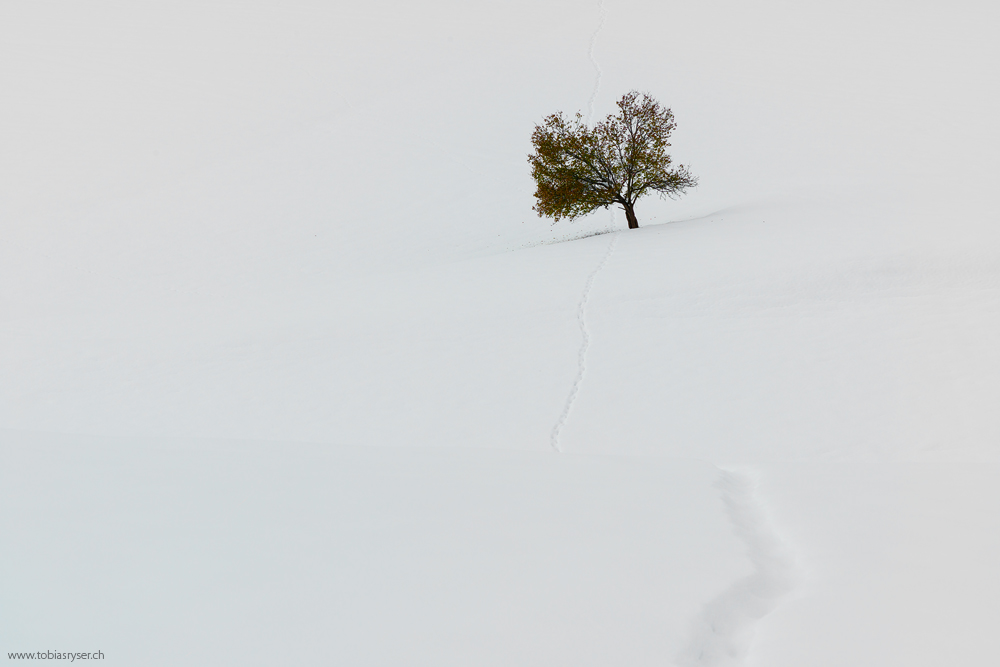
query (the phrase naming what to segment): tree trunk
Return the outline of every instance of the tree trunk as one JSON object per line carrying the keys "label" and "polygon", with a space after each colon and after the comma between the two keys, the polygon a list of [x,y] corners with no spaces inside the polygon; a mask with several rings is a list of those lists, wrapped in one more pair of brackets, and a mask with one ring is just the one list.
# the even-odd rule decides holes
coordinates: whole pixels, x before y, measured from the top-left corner
{"label": "tree trunk", "polygon": [[636,229],[639,227],[637,219],[634,212],[633,205],[626,203],[624,206],[625,211],[629,229]]}

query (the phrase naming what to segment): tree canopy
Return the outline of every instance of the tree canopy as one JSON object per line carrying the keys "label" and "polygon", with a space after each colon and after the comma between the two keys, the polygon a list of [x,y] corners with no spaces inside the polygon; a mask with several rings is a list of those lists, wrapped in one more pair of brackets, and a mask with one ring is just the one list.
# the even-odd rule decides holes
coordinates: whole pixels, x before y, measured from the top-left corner
{"label": "tree canopy", "polygon": [[578,112],[573,119],[566,119],[561,112],[548,116],[541,125],[536,125],[532,138],[534,153],[528,156],[536,186],[534,210],[541,216],[574,219],[600,208],[619,205],[625,210],[629,229],[639,228],[633,205],[642,196],[655,191],[665,198],[676,198],[688,188],[697,186],[697,180],[683,164],[671,168],[672,160],[666,151],[675,123],[671,110],[663,107],[649,95],[631,91],[618,100],[619,111],[589,129]]}

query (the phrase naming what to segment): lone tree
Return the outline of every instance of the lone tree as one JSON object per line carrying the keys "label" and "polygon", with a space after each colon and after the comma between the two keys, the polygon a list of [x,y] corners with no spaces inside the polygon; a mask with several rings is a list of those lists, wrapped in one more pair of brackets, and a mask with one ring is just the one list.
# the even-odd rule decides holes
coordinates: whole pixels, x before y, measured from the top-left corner
{"label": "lone tree", "polygon": [[675,123],[671,110],[663,108],[653,97],[632,90],[618,101],[619,115],[607,115],[606,120],[589,129],[578,112],[572,120],[564,118],[561,112],[548,116],[542,125],[537,125],[531,137],[535,152],[527,157],[537,186],[535,194],[536,204],[533,208],[541,216],[573,219],[599,209],[618,204],[624,209],[630,230],[639,227],[633,206],[639,198],[650,192],[658,192],[663,198],[675,198],[698,183],[683,164],[671,169],[671,158],[666,152]]}

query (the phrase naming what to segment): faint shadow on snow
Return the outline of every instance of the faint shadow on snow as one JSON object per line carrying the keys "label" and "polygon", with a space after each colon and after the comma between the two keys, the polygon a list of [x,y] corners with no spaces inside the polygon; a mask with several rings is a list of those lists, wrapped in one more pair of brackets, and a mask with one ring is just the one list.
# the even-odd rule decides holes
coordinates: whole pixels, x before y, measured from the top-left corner
{"label": "faint shadow on snow", "polygon": [[746,545],[747,553],[755,571],[734,583],[718,597],[708,603],[696,621],[690,643],[677,659],[677,665],[720,666],[741,665],[748,653],[757,622],[776,608],[781,600],[795,588],[799,573],[793,554],[776,532],[764,507],[756,495],[757,481],[748,475],[724,470],[716,486],[720,491],[736,534]]}

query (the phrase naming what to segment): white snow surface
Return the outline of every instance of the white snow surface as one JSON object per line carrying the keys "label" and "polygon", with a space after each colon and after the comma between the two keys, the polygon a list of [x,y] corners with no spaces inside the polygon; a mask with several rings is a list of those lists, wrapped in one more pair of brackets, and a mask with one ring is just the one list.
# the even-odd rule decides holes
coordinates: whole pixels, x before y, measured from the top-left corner
{"label": "white snow surface", "polygon": [[[1000,173],[1000,8],[979,2],[598,2],[146,2],[13,2],[0,5],[0,337],[0,652],[102,651],[106,665],[766,665],[774,667],[984,665],[995,661],[1000,602],[1000,232],[994,194]],[[702,180],[680,201],[641,200],[637,231],[611,210],[557,225],[534,216],[527,159],[533,125],[555,110],[602,118],[628,89],[648,91],[675,111],[674,156]]]}

